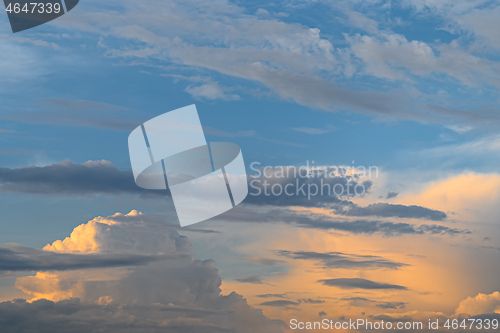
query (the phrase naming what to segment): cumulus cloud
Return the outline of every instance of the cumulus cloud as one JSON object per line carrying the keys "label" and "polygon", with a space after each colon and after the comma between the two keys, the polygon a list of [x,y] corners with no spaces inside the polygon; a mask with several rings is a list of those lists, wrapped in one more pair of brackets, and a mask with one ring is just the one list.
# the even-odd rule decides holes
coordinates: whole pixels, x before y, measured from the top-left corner
{"label": "cumulus cloud", "polygon": [[201,261],[194,259],[193,249],[187,237],[179,235],[175,228],[149,220],[139,212],[133,211],[128,214],[117,214],[106,217],[99,217],[82,226],[76,228],[70,237],[46,246],[45,251],[51,255],[60,256],[114,256],[119,254],[129,256],[169,256],[170,260],[154,261],[143,265],[124,268],[110,267],[102,269],[77,270],[40,272],[33,276],[25,276],[17,278],[15,287],[34,297],[32,304],[19,300],[0,304],[1,313],[0,324],[5,331],[32,331],[39,327],[47,328],[52,332],[85,331],[130,332],[159,331],[186,332],[281,332],[281,322],[267,319],[260,311],[249,306],[243,297],[235,293],[222,296],[220,287],[222,281],[212,260]]}
{"label": "cumulus cloud", "polygon": [[381,289],[386,289],[407,290],[407,287],[402,286],[393,284],[383,283],[373,281],[365,279],[357,278],[337,278],[335,279],[329,279],[319,280],[319,282],[326,286],[338,287],[344,289],[370,289],[374,290]]}
{"label": "cumulus cloud", "polygon": [[69,332],[82,333],[103,331],[113,333],[125,332],[138,333],[147,332],[210,333],[230,332],[247,333],[255,332],[274,333],[282,332],[279,321],[273,322],[251,307],[238,295],[233,293],[223,298],[212,309],[186,307],[170,304],[153,304],[146,306],[136,305],[92,304],[84,303],[77,299],[72,299],[55,302],[47,300],[39,300],[31,303],[21,300],[0,303],[0,325],[5,332]]}
{"label": "cumulus cloud", "polygon": [[484,294],[480,293],[474,297],[470,297],[460,302],[455,312],[456,315],[463,314],[468,314],[474,316],[478,315],[485,314],[495,313],[500,314],[500,292],[496,291],[491,294]]}

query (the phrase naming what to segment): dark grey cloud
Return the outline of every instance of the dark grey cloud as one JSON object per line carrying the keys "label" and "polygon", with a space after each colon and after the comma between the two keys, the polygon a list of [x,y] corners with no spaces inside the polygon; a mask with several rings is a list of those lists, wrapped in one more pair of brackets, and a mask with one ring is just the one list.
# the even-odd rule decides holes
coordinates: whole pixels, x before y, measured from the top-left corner
{"label": "dark grey cloud", "polygon": [[371,302],[376,302],[374,301],[366,298],[360,297],[350,297],[346,298],[342,298],[341,300],[346,301],[354,301]]}
{"label": "dark grey cloud", "polygon": [[319,280],[319,282],[326,286],[330,286],[337,287],[344,289],[352,289],[356,288],[363,289],[392,289],[407,290],[407,287],[391,284],[385,283],[381,283],[365,279],[357,278],[337,278],[335,279],[329,279]]}
{"label": "dark grey cloud", "polygon": [[299,305],[300,303],[287,300],[274,300],[276,301],[271,301],[260,303],[261,306],[282,307],[284,307],[286,308]]}
{"label": "dark grey cloud", "polygon": [[299,303],[314,304],[321,304],[326,302],[322,300],[310,299],[310,298],[308,299],[299,299],[298,301]]}
{"label": "dark grey cloud", "polygon": [[319,261],[319,266],[325,268],[345,268],[349,269],[370,268],[382,268],[397,269],[401,267],[408,266],[407,264],[391,261],[378,256],[362,255],[347,254],[339,252],[320,253],[318,252],[306,252],[302,251],[294,252],[282,250],[276,252],[278,255],[293,259]]}
{"label": "dark grey cloud", "polygon": [[[57,195],[90,196],[98,194],[119,195],[129,194],[147,197],[155,197],[164,198],[170,196],[169,190],[148,190],[140,188],[135,183],[131,170],[120,170],[110,162],[104,161],[89,161],[82,164],[75,164],[70,161],[65,161],[42,167],[24,167],[12,169],[8,168],[0,168],[0,191],[49,195]],[[323,207],[333,203],[333,208],[340,214],[354,216],[408,217],[436,220],[443,219],[447,214],[422,207],[382,204],[378,204],[365,207],[360,207],[347,200],[342,200],[336,196],[321,196],[313,197],[311,201],[305,196],[267,196],[263,194],[255,197],[250,194],[243,203],[253,205]],[[328,178],[331,184],[362,184],[368,188],[372,187],[370,181],[358,183],[352,178]],[[319,177],[312,178],[297,178],[300,184],[307,184],[313,179],[317,184]],[[442,229],[441,232],[452,232],[447,229]],[[305,224],[314,222],[309,221],[302,226],[307,228]],[[343,225],[339,225],[340,230]]]}
{"label": "dark grey cloud", "polygon": [[244,261],[261,265],[270,266],[272,266],[281,265],[285,263],[285,261],[273,259],[258,257],[241,257],[243,258],[238,258]]}
{"label": "dark grey cloud", "polygon": [[348,298],[342,298],[341,300],[350,302],[349,303],[349,305],[354,306],[363,306],[367,304],[365,303],[376,303],[375,306],[380,308],[387,309],[401,309],[405,308],[408,303],[404,302],[383,302],[372,300],[366,298],[360,297],[350,297]]}
{"label": "dark grey cloud", "polygon": [[301,220],[294,223],[298,226],[308,228],[327,230],[334,230],[345,231],[357,234],[368,234],[381,233],[390,236],[409,234],[422,234],[447,235],[468,234],[472,233],[470,231],[447,227],[439,225],[423,225],[417,226],[405,223],[370,221],[361,220],[350,222],[320,221],[318,220]]}
{"label": "dark grey cloud", "polygon": [[146,196],[165,196],[169,195],[169,191],[157,191],[147,190],[140,188],[135,184],[133,175],[130,170],[122,171],[110,162],[106,161],[89,161],[82,164],[74,164],[70,161],[63,161],[56,164],[40,167],[35,166],[31,167],[23,167],[14,169],[6,168],[0,168],[0,191],[38,194],[49,195],[67,195],[86,196],[98,194],[109,194],[113,195],[132,194]]}
{"label": "dark grey cloud", "polygon": [[16,244],[2,244],[0,247],[0,271],[16,272],[17,271],[59,271],[83,269],[134,266],[146,265],[153,262],[179,258],[183,256],[179,254],[173,255],[150,255],[128,254],[77,254],[59,253],[40,250]]}
{"label": "dark grey cloud", "polygon": [[470,317],[476,319],[480,319],[484,320],[485,319],[491,319],[489,320],[497,319],[500,323],[500,313],[492,313],[488,314],[483,314],[472,316]]}
{"label": "dark grey cloud", "polygon": [[362,217],[372,216],[379,217],[387,217],[410,218],[437,221],[445,220],[447,217],[446,213],[436,210],[414,205],[408,206],[399,204],[379,203],[373,204],[366,207],[362,207],[356,204],[352,204],[334,207],[334,212],[339,215]]}
{"label": "dark grey cloud", "polygon": [[320,311],[318,315],[320,316],[320,317],[328,315],[327,314],[327,313],[323,311],[321,311],[321,313]]}
{"label": "dark grey cloud", "polygon": [[334,230],[348,232],[355,234],[382,234],[386,236],[415,235],[433,234],[434,235],[448,235],[471,234],[471,231],[462,229],[452,228],[435,224],[431,225],[417,225],[406,223],[363,220],[358,220],[352,221],[339,218],[311,212],[303,212],[277,207],[263,207],[258,210],[249,205],[239,205],[239,206],[215,218],[213,220],[232,222],[265,223],[282,223],[292,225],[297,227],[324,230]]}
{"label": "dark grey cloud", "polygon": [[391,191],[390,190],[387,194],[386,199],[391,199],[396,197],[400,194],[399,193]]}
{"label": "dark grey cloud", "polygon": [[261,277],[257,275],[253,275],[253,276],[238,278],[234,279],[237,281],[243,283],[260,284],[264,284],[264,282]]}
{"label": "dark grey cloud", "polygon": [[[242,296],[234,292],[227,295],[221,295],[221,278],[213,260],[196,261],[190,241],[168,225],[157,225],[156,216],[150,221],[144,216],[142,222],[124,217],[118,218],[115,214],[112,218],[123,221],[111,225],[95,223],[95,239],[99,247],[99,254],[82,256],[63,253],[49,253],[31,249],[20,251],[19,246],[9,245],[8,249],[16,253],[16,258],[20,252],[31,261],[21,261],[22,268],[78,269],[89,266],[86,261],[79,262],[81,258],[123,259],[126,255],[133,259],[149,257],[161,259],[145,265],[127,267],[126,271],[109,268],[113,279],[96,279],[77,271],[64,271],[64,275],[56,273],[41,277],[23,276],[16,279],[16,286],[28,295],[66,293],[77,288],[80,298],[58,302],[42,300],[31,303],[22,300],[0,303],[0,332],[39,332],[43,333],[90,332],[129,333],[158,332],[191,333],[212,332],[251,333],[255,332],[270,333],[281,333],[282,321],[268,319],[258,310],[250,306]],[[19,263],[14,267],[5,257],[11,260],[12,252],[0,252],[0,262],[7,265],[6,269],[18,268]],[[99,259],[89,264],[98,267]]]}
{"label": "dark grey cloud", "polygon": [[387,309],[403,309],[405,308],[407,303],[405,302],[382,302],[376,305],[376,306],[380,308]]}
{"label": "dark grey cloud", "polygon": [[[181,333],[249,333],[256,331],[266,333],[280,333],[282,324],[280,321],[271,321],[254,309],[242,303],[240,298],[233,295],[223,298],[210,309],[197,307],[186,307],[174,305],[155,304],[147,305],[101,305],[94,303],[86,303],[76,299],[72,299],[55,302],[43,299],[29,303],[21,299],[0,303],[0,326],[3,332],[52,333],[77,333],[98,332],[121,333],[141,333],[145,332],[158,333],[164,332]],[[247,320],[252,325],[241,325],[241,320]],[[235,306],[239,307],[235,310],[230,308]]]}
{"label": "dark grey cloud", "polygon": [[287,299],[288,297],[284,294],[264,294],[260,295],[256,295],[256,297],[263,298],[278,298]]}

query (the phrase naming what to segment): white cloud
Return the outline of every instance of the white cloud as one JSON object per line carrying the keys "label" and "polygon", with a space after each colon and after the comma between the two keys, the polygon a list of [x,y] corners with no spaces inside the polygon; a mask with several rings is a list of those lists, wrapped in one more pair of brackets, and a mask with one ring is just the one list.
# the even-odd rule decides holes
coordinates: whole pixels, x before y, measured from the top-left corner
{"label": "white cloud", "polygon": [[484,294],[480,293],[474,297],[470,297],[460,302],[459,305],[455,311],[455,315],[464,314],[468,314],[472,316],[486,314],[496,313],[500,314],[500,292],[496,291],[491,294]]}
{"label": "white cloud", "polygon": [[436,50],[440,53],[438,57],[435,52],[428,44],[417,40],[409,41],[402,35],[394,34],[384,34],[380,37],[360,36],[348,37],[353,53],[364,61],[366,73],[382,78],[393,80],[409,79],[408,74],[420,76],[427,76],[432,73],[444,73],[468,86],[480,86],[484,83],[500,87],[500,64],[470,54],[455,47],[444,45],[438,46]]}
{"label": "white cloud", "polygon": [[[129,253],[147,255],[190,254],[190,256],[181,256],[168,260],[139,267],[125,268],[112,268],[40,273],[33,276],[19,277],[16,281],[16,287],[38,299],[46,298],[55,301],[77,297],[81,300],[74,312],[60,315],[72,316],[86,308],[91,314],[92,320],[89,325],[102,321],[104,325],[118,324],[115,320],[134,328],[137,323],[141,321],[153,328],[178,329],[182,332],[192,327],[204,327],[216,332],[228,330],[244,333],[257,332],[281,332],[281,322],[268,320],[259,310],[251,308],[241,296],[234,293],[227,296],[221,295],[221,280],[213,260],[195,261],[192,247],[187,237],[179,235],[175,228],[151,217],[146,218],[143,214],[137,211],[133,211],[128,214],[117,214],[107,217],[98,217],[76,228],[67,239],[46,246],[44,250],[65,253]],[[118,305],[121,309],[121,313],[116,313],[112,321],[106,313],[113,313]],[[67,323],[60,327],[61,332],[71,326]],[[83,323],[89,319],[79,318]],[[4,303],[4,307],[9,307],[8,303]]]}
{"label": "white cloud", "polygon": [[[442,74],[467,87],[500,86],[500,64],[472,52],[456,41],[448,45],[437,41],[432,44],[417,40],[412,40],[390,31],[391,24],[384,16],[366,15],[365,9],[374,9],[378,13],[385,13],[390,7],[377,1],[363,2],[362,12],[352,9],[362,3],[342,1],[331,6],[347,15],[346,26],[364,29],[369,35],[345,35],[349,46],[334,47],[333,39],[315,27],[309,27],[302,24],[284,22],[270,15],[265,15],[264,9],[257,10],[257,15],[247,14],[245,8],[225,0],[210,2],[195,0],[181,2],[174,0],[163,1],[155,0],[147,4],[115,0],[103,10],[97,0],[80,9],[80,15],[69,21],[64,17],[51,23],[99,34],[107,56],[138,60],[143,64],[165,68],[157,62],[174,63],[173,68],[211,72],[262,84],[281,98],[309,107],[333,111],[345,109],[381,117],[393,117],[421,121],[441,122],[447,125],[456,125],[454,120],[444,121],[438,119],[421,104],[422,94],[409,87],[419,76],[442,81]],[[439,16],[454,15],[453,24],[458,24],[456,18],[477,7],[483,1],[468,1],[464,2],[427,0],[423,2],[409,0],[404,3],[420,14]],[[340,87],[334,80],[354,77],[359,73],[393,81],[397,80],[406,82],[405,88],[380,93],[381,86],[366,85],[367,89]],[[209,80],[192,82],[185,90],[196,98],[232,100],[240,97],[227,88]],[[112,38],[127,40],[126,47],[112,48],[105,41]],[[486,22],[483,30],[493,31]]]}
{"label": "white cloud", "polygon": [[198,86],[189,86],[184,90],[196,98],[216,99],[231,100],[239,100],[239,95],[235,94],[228,93],[229,88],[222,87],[216,82],[209,82]]}

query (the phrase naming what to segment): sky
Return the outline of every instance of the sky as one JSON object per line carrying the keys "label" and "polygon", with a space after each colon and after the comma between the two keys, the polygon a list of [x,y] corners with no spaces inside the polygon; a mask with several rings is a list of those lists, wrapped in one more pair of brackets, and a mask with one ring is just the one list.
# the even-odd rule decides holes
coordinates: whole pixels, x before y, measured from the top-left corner
{"label": "sky", "polygon": [[[350,320],[423,321],[471,318],[500,319],[500,228],[498,218],[500,211],[500,111],[499,2],[483,0],[379,0],[189,1],[82,0],[71,12],[43,25],[13,35],[6,15],[0,15],[0,216],[0,327],[7,332],[291,332],[290,321]],[[241,146],[251,192],[241,204],[223,214],[187,228],[180,228],[170,192],[140,189],[133,181],[127,139],[132,130],[162,113],[195,104],[208,142],[231,142]],[[267,191],[289,183],[319,189],[325,180],[331,186],[359,185],[363,192],[321,195],[266,193],[266,180]],[[307,166],[309,178],[279,172]],[[317,173],[321,170],[345,170],[329,180]]]}

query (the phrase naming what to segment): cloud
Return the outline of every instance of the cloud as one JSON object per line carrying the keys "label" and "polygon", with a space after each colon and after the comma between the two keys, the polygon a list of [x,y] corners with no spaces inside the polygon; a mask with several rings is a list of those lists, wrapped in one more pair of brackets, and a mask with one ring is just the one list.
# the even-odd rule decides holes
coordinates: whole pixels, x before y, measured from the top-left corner
{"label": "cloud", "polygon": [[271,301],[260,303],[261,306],[282,307],[287,308],[299,305],[300,303],[287,300],[274,300],[276,301]]}
{"label": "cloud", "polygon": [[320,300],[310,299],[310,298],[308,299],[299,299],[298,301],[299,303],[314,304],[321,304],[326,302],[322,300]]}
{"label": "cloud", "polygon": [[[30,303],[23,300],[0,303],[0,325],[4,331],[39,331],[39,327],[52,332],[85,332],[92,331],[121,332],[167,331],[172,332],[227,332],[246,333],[255,332],[280,333],[283,323],[278,320],[271,320],[264,316],[261,311],[250,307],[242,296],[235,293],[221,295],[221,280],[213,260],[195,260],[192,246],[187,237],[179,235],[175,229],[165,224],[159,224],[155,219],[150,220],[135,210],[128,214],[119,214],[93,219],[83,227],[77,227],[69,238],[49,244],[44,252],[55,258],[101,258],[114,258],[121,255],[136,258],[155,256],[165,256],[172,259],[149,262],[143,265],[124,268],[110,267],[82,270],[78,265],[76,270],[54,271],[28,276],[17,277],[15,287],[34,297]],[[43,257],[40,265],[48,261]]]}
{"label": "cloud", "polygon": [[403,302],[383,302],[376,305],[377,307],[385,309],[403,309],[405,308],[407,303]]}
{"label": "cloud", "polygon": [[429,225],[428,224],[416,225],[406,223],[363,220],[351,220],[347,221],[337,217],[301,210],[293,210],[285,208],[269,206],[261,206],[258,212],[251,205],[241,205],[236,208],[212,219],[219,221],[256,223],[279,223],[288,224],[296,227],[321,230],[334,230],[347,232],[355,234],[364,234],[368,235],[377,234],[382,234],[386,236],[415,235],[423,235],[427,234],[438,235],[450,235],[471,234],[471,231],[464,229],[452,228],[435,224]]}
{"label": "cloud", "polygon": [[201,85],[195,86],[189,86],[184,90],[192,96],[197,99],[206,99],[213,100],[217,99],[228,100],[237,100],[241,97],[235,94],[228,93],[231,89],[226,88],[221,86],[216,82],[209,82]]}
{"label": "cloud", "polygon": [[16,155],[23,154],[27,152],[27,150],[23,149],[0,149],[0,154],[11,155]]}
{"label": "cloud", "polygon": [[103,331],[113,333],[123,332],[138,333],[147,332],[198,333],[219,333],[223,332],[250,333],[256,331],[266,333],[277,333],[282,332],[279,321],[271,321],[260,313],[244,303],[236,294],[232,294],[225,299],[221,299],[217,308],[210,309],[202,308],[188,308],[176,305],[154,304],[147,307],[133,304],[125,305],[114,305],[88,304],[76,299],[72,299],[55,302],[47,300],[39,300],[31,303],[21,300],[0,303],[0,325],[5,332],[48,332],[59,333],[70,332],[79,333]]}
{"label": "cloud", "polygon": [[264,284],[263,280],[260,276],[256,275],[253,275],[253,276],[238,278],[234,279],[237,281],[241,283],[260,284]]}
{"label": "cloud", "polygon": [[256,297],[263,298],[282,298],[284,299],[289,298],[284,294],[264,294],[260,295],[256,295]]}
{"label": "cloud", "polygon": [[432,73],[443,73],[459,81],[465,86],[476,87],[485,85],[494,85],[500,88],[500,64],[487,59],[478,57],[453,46],[442,44],[437,47],[439,57],[427,43],[415,40],[408,41],[404,35],[385,33],[376,37],[356,35],[347,39],[354,54],[364,62],[366,72],[377,77],[392,80],[408,80],[408,73],[413,75],[426,76]]}
{"label": "cloud", "polygon": [[179,258],[180,255],[171,256],[169,255],[150,255],[118,254],[97,254],[85,255],[61,253],[57,253],[35,249],[16,244],[2,244],[0,247],[0,271],[59,271],[83,269],[134,266],[146,265],[152,262]]}
{"label": "cloud", "polygon": [[268,266],[272,266],[281,265],[285,263],[284,261],[280,260],[266,258],[258,257],[245,257],[241,258],[238,258],[241,260],[256,264]]}
{"label": "cloud", "polygon": [[339,203],[343,199],[362,196],[370,191],[373,182],[370,177],[375,177],[375,170],[356,170],[351,167],[339,166],[318,166],[308,165],[299,167],[291,166],[269,166],[263,167],[260,162],[253,162],[250,168],[254,173],[249,176],[249,194],[244,203],[260,205],[317,207],[324,206],[329,203]]}
{"label": "cloud", "polygon": [[361,220],[350,222],[320,221],[312,219],[310,220],[303,220],[291,223],[301,227],[317,229],[346,231],[356,234],[369,234],[380,233],[391,236],[409,234],[426,234],[445,235],[470,234],[471,232],[467,230],[463,230],[437,225],[424,225],[416,226],[405,223],[386,222],[374,221],[367,221]]}
{"label": "cloud", "polygon": [[[351,52],[346,49],[335,49],[330,40],[322,36],[320,29],[312,28],[296,23],[286,23],[269,16],[247,15],[245,9],[227,1],[203,6],[204,11],[200,12],[197,5],[188,6],[181,4],[172,7],[169,12],[152,10],[155,6],[148,7],[131,5],[129,1],[114,2],[118,11],[104,11],[89,7],[81,14],[78,22],[65,22],[67,27],[94,33],[100,33],[127,41],[128,48],[111,48],[103,45],[108,56],[115,58],[146,61],[152,59],[176,65],[183,68],[200,69],[251,82],[259,82],[285,100],[292,100],[299,104],[309,107],[332,111],[347,109],[371,115],[390,115],[422,120],[425,116],[421,113],[417,115],[407,102],[410,97],[399,94],[345,88],[339,85],[329,77],[325,78],[321,73],[327,72],[336,74],[347,73],[352,76],[354,67],[347,56]],[[199,86],[190,86],[187,91],[206,98],[228,98],[227,93],[213,84],[203,84]],[[367,27],[374,24],[360,14],[352,13],[352,20]],[[125,23],[132,14],[135,25],[131,26]],[[165,17],[173,18],[166,21]]]}
{"label": "cloud", "polygon": [[445,106],[433,104],[427,104],[425,107],[445,122],[451,123],[454,121],[460,125],[451,125],[447,127],[461,134],[465,133],[471,130],[475,127],[486,128],[493,128],[500,125],[500,121],[499,110],[496,108],[475,108],[471,109],[453,108]]}
{"label": "cloud", "polygon": [[480,293],[474,297],[470,297],[460,302],[455,312],[456,315],[463,314],[467,314],[473,316],[478,316],[476,315],[495,313],[500,314],[500,292],[496,291],[491,294],[484,294]]}
{"label": "cloud", "polygon": [[124,194],[168,196],[168,191],[152,191],[141,189],[135,183],[131,170],[124,171],[120,170],[109,161],[103,160],[101,161],[88,161],[82,164],[74,164],[70,161],[64,161],[51,165],[40,167],[36,166],[30,167],[23,167],[14,169],[4,168],[0,168],[0,191],[49,195],[65,195],[86,196],[100,194],[120,195]]}
{"label": "cloud", "polygon": [[143,123],[143,120],[126,118],[124,115],[127,111],[131,111],[129,108],[103,103],[85,100],[59,99],[46,99],[38,103],[39,110],[32,111],[17,111],[14,113],[8,113],[0,115],[0,119],[36,124],[40,124],[58,126],[89,127],[112,130],[123,131],[131,131],[138,126]]}
{"label": "cloud", "polygon": [[371,303],[375,305],[376,307],[386,309],[404,309],[408,303],[404,302],[381,302],[361,297],[352,297],[348,298],[343,298],[340,300],[347,301],[348,301],[350,306],[362,307],[366,307],[366,303]]}
{"label": "cloud", "polygon": [[370,216],[383,217],[389,217],[410,218],[437,221],[441,221],[447,218],[446,213],[440,211],[414,205],[408,206],[398,204],[380,203],[372,204],[366,207],[361,207],[354,204],[346,205],[342,207],[335,208],[335,213],[339,215],[362,217]]}
{"label": "cloud", "polygon": [[387,194],[386,199],[391,199],[396,197],[400,194],[399,193],[391,191],[390,190]]}
{"label": "cloud", "polygon": [[[424,17],[430,15],[444,26],[437,24],[434,28],[459,36],[448,44],[435,38],[431,43],[392,32],[391,28],[399,25],[401,18],[388,19],[386,5],[375,2],[362,6],[346,1],[325,3],[334,9],[333,16],[344,15],[346,19],[337,20],[347,32],[342,39],[331,39],[315,26],[282,21],[278,18],[289,14],[278,12],[273,16],[264,8],[249,8],[224,0],[209,4],[196,0],[185,2],[173,1],[170,10],[159,10],[162,1],[153,0],[151,7],[137,5],[130,0],[110,2],[111,8],[97,5],[81,8],[78,21],[58,20],[50,24],[102,37],[99,46],[104,54],[120,63],[170,69],[172,77],[190,82],[185,90],[196,98],[233,100],[240,97],[211,78],[242,82],[252,86],[251,91],[255,82],[271,91],[260,94],[273,95],[312,108],[331,111],[348,110],[382,118],[390,117],[455,125],[455,120],[445,121],[422,106],[428,98],[437,101],[439,97],[422,94],[416,89],[430,82],[444,90],[443,77],[466,87],[500,87],[500,67],[495,58],[482,51],[499,45],[494,24],[498,7],[492,3],[485,7],[481,1],[477,2],[438,5],[432,1],[419,4],[412,0],[405,1],[397,6],[410,7]],[[365,74],[368,78],[362,86],[345,84],[345,79]],[[380,84],[378,79],[404,81],[405,85]],[[196,71],[197,84],[187,75],[185,71]],[[104,43],[108,38],[122,43]],[[314,2],[301,2],[306,8]]]}
{"label": "cloud", "polygon": [[375,282],[374,281],[358,278],[338,278],[336,279],[329,279],[319,280],[323,285],[328,286],[338,287],[344,289],[356,289],[354,288],[363,289],[375,290],[382,289],[408,290],[403,286],[391,284]]}
{"label": "cloud", "polygon": [[408,266],[407,264],[399,263],[388,260],[378,256],[345,254],[340,252],[323,253],[313,252],[295,252],[280,250],[276,254],[289,258],[297,260],[306,260],[319,261],[318,267],[327,268],[361,269],[380,268],[397,269],[401,267]]}
{"label": "cloud", "polygon": [[[14,169],[0,168],[0,191],[61,196],[91,196],[100,194],[117,195],[137,195],[145,197],[165,197],[170,195],[169,190],[163,191],[146,190],[136,186],[131,170],[120,170],[108,160],[101,161],[88,161],[82,164],[75,164],[70,161],[65,161],[42,167],[23,167]],[[333,187],[350,188],[350,195],[354,196],[353,188],[359,185],[363,187],[364,191],[368,191],[373,183],[369,180],[360,181],[356,176],[316,177],[309,178],[289,173],[289,177],[280,177],[276,168],[272,177],[261,177],[256,183],[254,178],[249,179],[251,188],[249,196],[244,200],[245,204],[282,206],[322,207],[329,203],[335,203],[334,208],[336,213],[347,216],[364,216],[420,218],[434,220],[441,220],[446,217],[446,213],[417,206],[394,205],[383,203],[362,207],[341,199],[333,193],[314,196],[309,199],[305,190],[303,194],[300,190],[298,195],[288,196],[284,192],[279,195],[270,195],[270,189],[275,183],[282,187],[291,184],[299,189],[311,186],[312,190],[328,184],[331,192]]]}
{"label": "cloud", "polygon": [[0,79],[0,83],[2,83],[2,90],[4,91],[10,85],[18,83],[35,78],[46,73],[43,66],[40,66],[39,60],[40,61],[38,52],[32,48],[24,45],[20,46],[18,42],[10,39],[0,38],[0,52],[5,55],[0,61],[0,68],[2,75]]}
{"label": "cloud", "polygon": [[335,131],[338,128],[334,127],[336,126],[330,125],[323,129],[319,128],[301,127],[296,128],[292,128],[293,131],[309,134],[314,135],[319,135]]}
{"label": "cloud", "polygon": [[0,129],[0,133],[8,134],[13,133],[16,131],[4,129]]}

